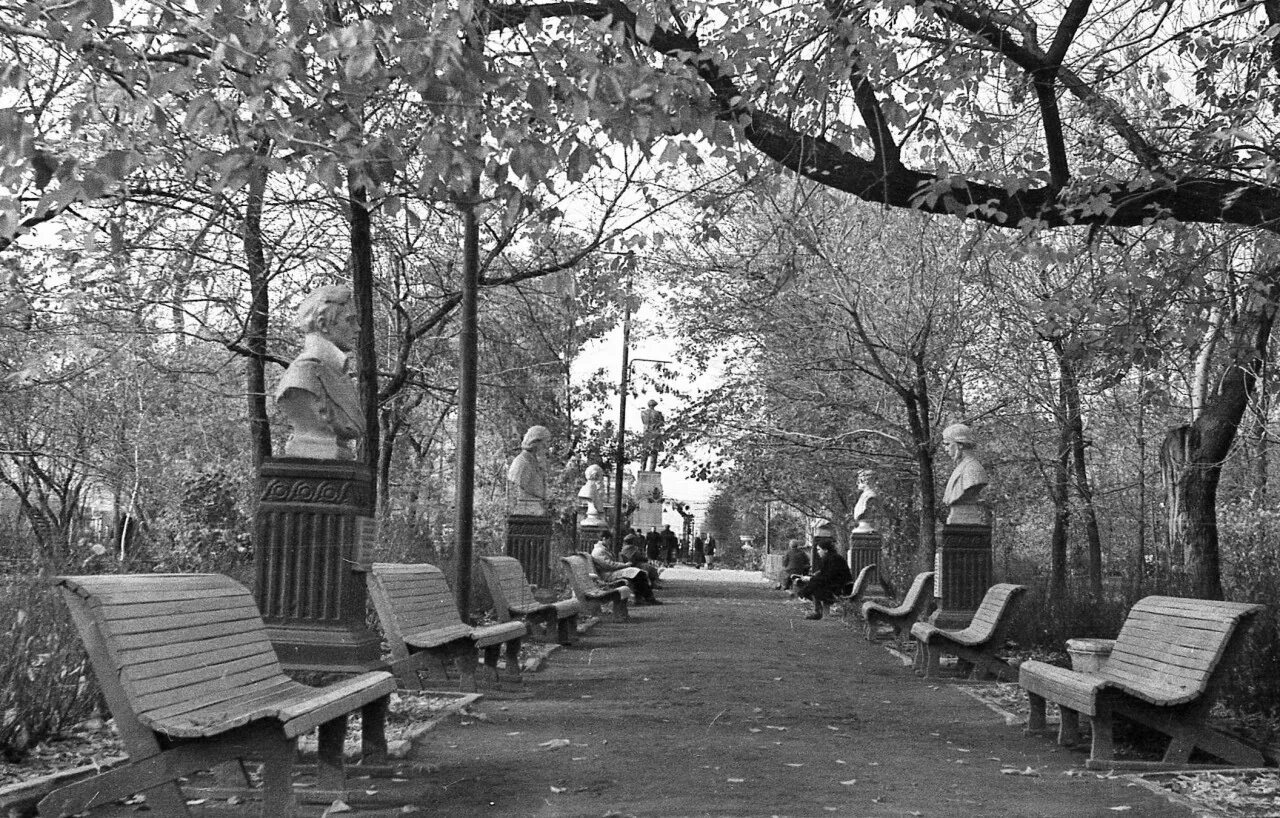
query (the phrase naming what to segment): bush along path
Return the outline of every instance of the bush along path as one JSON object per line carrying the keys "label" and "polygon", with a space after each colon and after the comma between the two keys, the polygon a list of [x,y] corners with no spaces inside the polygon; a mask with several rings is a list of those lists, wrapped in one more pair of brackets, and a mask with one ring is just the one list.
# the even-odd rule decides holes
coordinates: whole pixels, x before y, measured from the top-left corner
{"label": "bush along path", "polygon": [[432,769],[431,780],[414,782],[430,793],[430,807],[444,814],[531,816],[823,816],[1139,815],[1164,817],[1193,814],[1123,777],[1083,771],[1084,754],[1061,749],[1050,739],[1026,736],[950,682],[917,678],[888,652],[864,642],[859,632],[837,618],[806,622],[803,609],[744,572],[669,571],[661,607],[638,609],[628,625],[603,621],[574,648],[557,652],[544,671],[527,679],[528,699],[479,702],[484,718],[446,723],[419,742],[414,756]]}

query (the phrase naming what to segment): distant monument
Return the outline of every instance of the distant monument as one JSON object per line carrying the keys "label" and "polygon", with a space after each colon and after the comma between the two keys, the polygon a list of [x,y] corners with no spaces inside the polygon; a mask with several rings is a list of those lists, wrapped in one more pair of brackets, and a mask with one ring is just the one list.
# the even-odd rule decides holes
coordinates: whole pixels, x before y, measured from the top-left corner
{"label": "distant monument", "polygon": [[638,505],[633,523],[644,531],[662,529],[662,513],[664,496],[657,464],[664,444],[664,431],[665,419],[662,412],[657,409],[657,401],[650,399],[647,404],[647,408],[641,411],[641,420],[644,427],[641,440],[641,466],[634,491]]}
{"label": "distant monument", "polygon": [[942,498],[948,506],[948,515],[943,525],[935,558],[935,596],[939,598],[939,606],[930,619],[939,627],[960,628],[968,626],[992,580],[992,530],[987,506],[979,498],[989,481],[987,472],[974,453],[975,440],[971,429],[963,424],[954,424],[943,430],[943,444],[955,463]]}
{"label": "distant monument", "polygon": [[545,466],[541,457],[551,437],[550,432],[545,426],[535,425],[528,429],[521,443],[521,452],[512,460],[507,474],[510,509],[507,519],[507,554],[520,560],[529,579],[543,590],[551,586],[551,571],[550,556],[552,525],[547,506],[548,492]]}
{"label": "distant monument", "polygon": [[657,471],[658,459],[664,444],[664,431],[665,419],[663,413],[656,408],[657,400],[648,400],[647,408],[640,413],[643,426],[641,471]]}
{"label": "distant monument", "polygon": [[294,327],[304,334],[301,351],[285,372],[275,393],[277,406],[292,428],[283,457],[264,459],[259,472],[259,506],[255,521],[255,596],[280,659],[285,668],[350,672],[366,669],[380,659],[379,638],[366,626],[366,594],[362,570],[375,535],[372,474],[367,465],[356,461],[355,445],[364,435],[363,414],[355,385],[346,372],[347,354],[357,347],[359,328],[352,291],[343,285],[320,286],[301,301]]}
{"label": "distant monument", "polygon": [[600,465],[594,464],[587,467],[585,474],[586,481],[577,494],[580,500],[585,502],[586,508],[584,517],[579,522],[579,526],[601,526],[606,525],[605,508],[608,504],[604,470]]}

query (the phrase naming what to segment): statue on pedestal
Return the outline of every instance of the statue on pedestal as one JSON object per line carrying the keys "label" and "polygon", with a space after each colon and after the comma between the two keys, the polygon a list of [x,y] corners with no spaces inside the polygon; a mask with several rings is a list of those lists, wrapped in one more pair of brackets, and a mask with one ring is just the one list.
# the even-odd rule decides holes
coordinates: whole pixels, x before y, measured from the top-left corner
{"label": "statue on pedestal", "polygon": [[364,436],[364,420],[357,390],[346,370],[347,354],[354,350],[358,339],[359,328],[352,291],[347,286],[327,285],[310,293],[299,307],[294,327],[304,333],[303,348],[288,368],[276,390],[276,403],[291,425],[292,432],[285,446],[285,455],[313,459],[355,460],[354,443]]}
{"label": "statue on pedestal", "polygon": [[974,441],[971,429],[963,424],[952,424],[943,431],[943,439],[947,452],[956,462],[943,496],[943,502],[950,507],[946,523],[959,524],[988,524],[986,509],[979,499],[981,493],[990,481],[985,469],[973,452]]}
{"label": "statue on pedestal", "polygon": [[852,533],[874,533],[875,529],[870,518],[879,508],[879,495],[875,483],[874,472],[868,469],[858,471],[857,480],[857,485],[860,490],[860,494],[854,508],[853,516],[857,526]]}
{"label": "statue on pedestal", "polygon": [[514,500],[510,515],[546,516],[547,484],[545,469],[541,459],[541,454],[550,438],[550,432],[546,427],[538,425],[529,428],[521,443],[522,452],[512,460],[507,474],[509,499]]}
{"label": "statue on pedestal", "polygon": [[644,429],[642,435],[642,448],[641,471],[657,471],[658,460],[663,444],[665,419],[662,413],[656,409],[657,400],[648,400],[647,409],[641,411],[641,419]]}
{"label": "statue on pedestal", "polygon": [[604,510],[607,504],[607,492],[604,471],[600,465],[593,464],[588,466],[585,473],[586,481],[577,494],[579,498],[586,501],[586,514],[578,524],[584,526],[599,526],[608,524],[605,518]]}

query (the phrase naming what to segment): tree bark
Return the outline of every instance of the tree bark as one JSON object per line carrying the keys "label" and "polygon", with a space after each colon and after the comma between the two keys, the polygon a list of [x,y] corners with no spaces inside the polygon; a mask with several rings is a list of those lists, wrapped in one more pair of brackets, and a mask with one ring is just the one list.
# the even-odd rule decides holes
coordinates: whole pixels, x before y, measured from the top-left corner
{"label": "tree bark", "polygon": [[[250,286],[250,305],[245,330],[245,345],[249,352],[246,362],[246,384],[250,445],[255,472],[265,458],[272,456],[272,440],[267,410],[265,366],[266,362],[269,309],[269,277],[267,272],[261,222],[268,169],[265,161],[260,161],[254,168],[249,182],[243,222],[243,243]],[[259,158],[264,159],[270,146],[264,140],[259,142],[256,152]]]}
{"label": "tree bark", "polygon": [[1055,344],[1060,370],[1060,386],[1065,423],[1064,432],[1064,442],[1070,450],[1076,492],[1081,500],[1086,532],[1086,543],[1088,562],[1088,581],[1090,594],[1097,598],[1102,597],[1102,552],[1099,527],[1091,484],[1088,475],[1078,374],[1074,363],[1059,340]]}

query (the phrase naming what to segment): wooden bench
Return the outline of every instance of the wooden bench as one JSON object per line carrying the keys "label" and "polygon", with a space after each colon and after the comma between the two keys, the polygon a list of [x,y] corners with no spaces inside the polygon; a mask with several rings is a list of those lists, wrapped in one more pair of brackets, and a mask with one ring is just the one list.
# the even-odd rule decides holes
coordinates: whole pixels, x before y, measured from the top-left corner
{"label": "wooden bench", "polygon": [[534,597],[522,566],[516,558],[505,556],[485,556],[480,558],[482,573],[494,604],[495,616],[501,622],[517,619],[528,623],[532,632],[547,640],[554,627],[557,641],[563,645],[570,645],[576,638],[577,621],[583,605],[576,598],[545,603]]}
{"label": "wooden bench", "polygon": [[252,596],[241,584],[217,574],[159,575],[62,576],[55,579],[81,637],[129,757],[127,764],[55,790],[39,803],[40,815],[68,816],[144,791],[152,813],[167,818],[190,814],[176,780],[201,770],[210,770],[226,762],[254,758],[263,760],[262,815],[277,818],[296,815],[297,805],[291,779],[297,751],[297,738],[318,728],[320,755],[318,785],[327,792],[344,790],[342,763],[347,714],[358,709],[381,716],[396,680],[389,672],[368,672],[318,689],[294,681],[284,674]]}
{"label": "wooden bench", "polygon": [[915,577],[901,604],[892,607],[873,600],[864,602],[861,607],[861,615],[864,621],[866,639],[874,643],[878,638],[878,628],[882,625],[888,625],[894,630],[894,640],[900,640],[920,618],[926,614],[933,599],[932,595],[934,572],[922,572]]}
{"label": "wooden bench", "polygon": [[936,676],[940,668],[940,655],[953,653],[961,660],[962,666],[971,665],[974,678],[981,678],[989,674],[1006,681],[1017,679],[1017,671],[996,655],[995,651],[1003,647],[1005,634],[1012,621],[1012,610],[1026,590],[1026,586],[1002,583],[988,589],[970,624],[965,629],[953,630],[943,629],[926,622],[917,622],[911,629],[911,635],[916,640],[915,671],[926,677]]}
{"label": "wooden bench", "polygon": [[[1257,750],[1210,727],[1206,721],[1226,669],[1238,651],[1248,626],[1262,605],[1153,596],[1140,600],[1129,612],[1105,666],[1097,673],[1080,673],[1033,660],[1021,664],[1018,683],[1026,690],[1030,704],[1029,733],[1045,730],[1045,701],[1058,703],[1061,714],[1058,742],[1067,745],[1079,743],[1079,715],[1084,715],[1092,722],[1092,741],[1088,769],[1165,769],[1187,766],[1192,751],[1198,749],[1235,766],[1251,767],[1264,765],[1263,755]],[[1161,761],[1115,760],[1112,733],[1116,715],[1138,722],[1169,736],[1170,741]]]}
{"label": "wooden bench", "polygon": [[842,589],[842,593],[836,597],[836,602],[841,604],[844,609],[859,611],[862,598],[871,584],[875,581],[876,571],[876,564],[868,564],[862,568],[851,584]]}
{"label": "wooden bench", "polygon": [[589,614],[595,616],[601,615],[603,604],[609,604],[611,616],[614,620],[629,620],[628,602],[632,597],[632,592],[626,580],[618,580],[611,583],[604,583],[593,574],[591,559],[588,554],[579,553],[561,558],[566,570],[575,598],[580,601]]}
{"label": "wooden bench", "polygon": [[513,682],[520,682],[520,647],[529,627],[521,620],[480,627],[469,626],[460,619],[456,600],[442,571],[431,564],[374,563],[370,567],[368,588],[392,654],[391,669],[405,688],[425,689],[419,671],[432,664],[447,679],[447,666],[451,663],[456,666],[462,690],[476,691],[476,650],[481,650],[493,681],[500,681],[498,663],[504,644],[506,651],[506,679]]}

